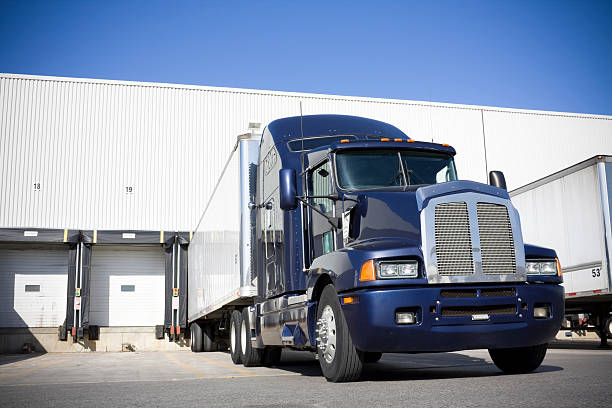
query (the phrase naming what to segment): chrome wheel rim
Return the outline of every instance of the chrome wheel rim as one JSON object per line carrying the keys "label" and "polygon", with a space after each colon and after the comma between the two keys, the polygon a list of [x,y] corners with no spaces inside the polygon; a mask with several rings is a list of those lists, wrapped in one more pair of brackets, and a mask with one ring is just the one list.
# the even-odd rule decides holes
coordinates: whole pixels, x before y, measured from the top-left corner
{"label": "chrome wheel rim", "polygon": [[231,327],[230,339],[231,345],[231,349],[232,353],[234,353],[236,349],[235,347],[236,345],[236,333],[235,324],[232,324]]}
{"label": "chrome wheel rim", "polygon": [[241,342],[242,352],[243,354],[246,350],[246,324],[244,320],[243,320],[241,324]]}
{"label": "chrome wheel rim", "polygon": [[317,340],[318,348],[321,353],[324,360],[329,364],[334,360],[336,348],[336,322],[333,310],[328,304],[324,308],[321,316],[317,322],[317,328],[316,330],[318,334]]}

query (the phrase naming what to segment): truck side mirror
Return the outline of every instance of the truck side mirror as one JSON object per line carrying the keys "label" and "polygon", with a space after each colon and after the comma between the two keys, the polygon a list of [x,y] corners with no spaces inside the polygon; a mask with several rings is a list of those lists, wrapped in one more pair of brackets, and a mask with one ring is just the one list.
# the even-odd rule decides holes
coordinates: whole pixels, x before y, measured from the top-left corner
{"label": "truck side mirror", "polygon": [[297,208],[297,197],[296,174],[295,169],[281,169],[279,172],[279,184],[280,206],[281,210],[293,210]]}
{"label": "truck side mirror", "polygon": [[507,190],[507,187],[504,174],[500,171],[490,171],[489,174],[489,184],[491,185],[502,189]]}

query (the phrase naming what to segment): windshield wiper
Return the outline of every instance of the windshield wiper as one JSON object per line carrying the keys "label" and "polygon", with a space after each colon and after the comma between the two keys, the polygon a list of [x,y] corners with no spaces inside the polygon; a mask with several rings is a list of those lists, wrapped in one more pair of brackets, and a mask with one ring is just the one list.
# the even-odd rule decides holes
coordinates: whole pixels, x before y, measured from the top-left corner
{"label": "windshield wiper", "polygon": [[405,172],[401,155],[399,151],[397,153],[399,161],[400,167],[404,181],[404,185],[407,186],[409,185],[408,180],[406,176],[406,172]]}

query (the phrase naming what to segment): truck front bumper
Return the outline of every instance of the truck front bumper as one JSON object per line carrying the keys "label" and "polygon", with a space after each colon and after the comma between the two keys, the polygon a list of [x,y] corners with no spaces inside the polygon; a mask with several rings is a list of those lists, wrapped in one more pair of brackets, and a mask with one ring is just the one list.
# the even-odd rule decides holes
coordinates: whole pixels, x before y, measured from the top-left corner
{"label": "truck front bumper", "polygon": [[[341,293],[339,297],[354,345],[358,350],[385,352],[435,352],[487,348],[506,348],[527,346],[546,343],[552,340],[560,328],[564,313],[563,289],[560,285],[515,283],[502,286],[436,286],[393,289],[361,290]],[[416,324],[397,324],[395,318],[397,311],[415,311]],[[534,318],[534,306],[549,306],[551,316],[544,318]],[[343,298],[353,296],[353,303],[344,304]]]}

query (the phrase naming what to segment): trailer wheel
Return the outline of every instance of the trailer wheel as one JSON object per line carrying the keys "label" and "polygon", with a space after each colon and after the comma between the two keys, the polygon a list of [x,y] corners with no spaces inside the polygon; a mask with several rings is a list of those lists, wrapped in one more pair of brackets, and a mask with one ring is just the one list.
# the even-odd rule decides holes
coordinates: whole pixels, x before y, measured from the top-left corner
{"label": "trailer wheel", "polygon": [[374,363],[378,362],[381,358],[383,353],[379,352],[364,352],[363,355],[363,362],[366,363]]}
{"label": "trailer wheel", "polygon": [[262,353],[263,350],[252,347],[251,340],[251,330],[248,312],[248,308],[244,308],[242,312],[241,332],[240,335],[241,340],[242,362],[245,367],[255,367],[261,365]]}
{"label": "trailer wheel", "polygon": [[609,317],[606,323],[606,327],[607,335],[609,339],[612,339],[612,317]]}
{"label": "trailer wheel", "polygon": [[531,372],[538,368],[544,359],[547,350],[548,344],[543,344],[532,346],[515,348],[499,349],[489,349],[489,353],[495,365],[504,372],[510,374],[526,373]]}
{"label": "trailer wheel", "polygon": [[283,349],[280,347],[266,347],[263,352],[262,359],[262,365],[266,367],[270,367],[278,365],[281,359]]}
{"label": "trailer wheel", "polygon": [[240,334],[241,320],[242,320],[240,311],[234,310],[232,313],[230,323],[230,348],[231,358],[234,364],[239,364],[242,362],[241,357],[241,341]]}
{"label": "trailer wheel", "polygon": [[196,322],[194,322],[190,325],[191,349],[192,352],[202,352],[202,327]]}
{"label": "trailer wheel", "polygon": [[213,341],[212,326],[211,324],[204,324],[202,330],[201,329],[202,335],[202,351],[207,352],[215,351],[215,345]]}
{"label": "trailer wheel", "polygon": [[335,288],[332,284],[328,284],[322,291],[317,311],[317,351],[322,372],[328,381],[337,382],[355,381],[360,377],[363,365],[358,353],[352,342],[345,318],[340,306]]}

